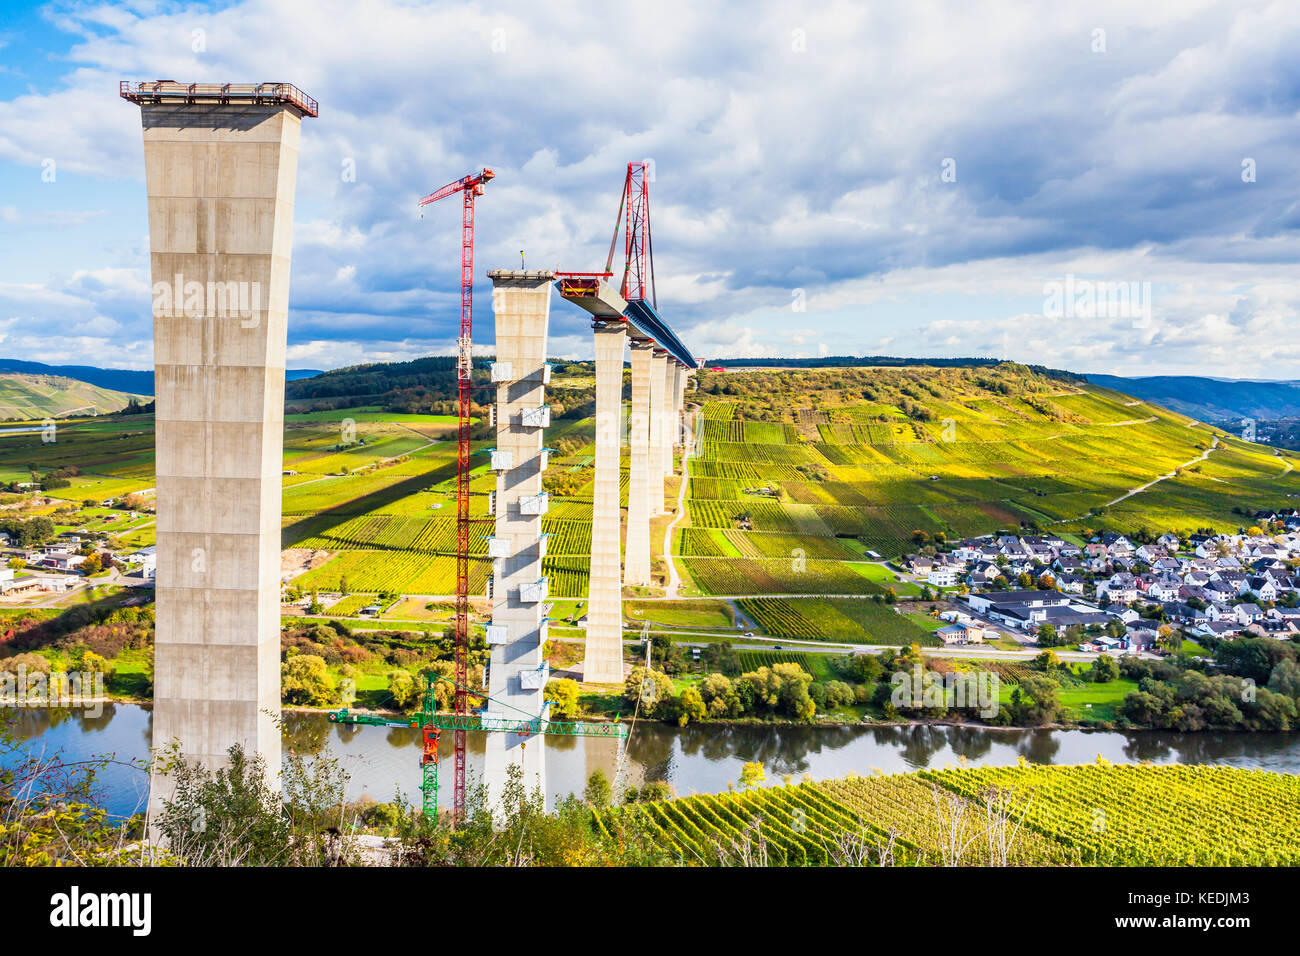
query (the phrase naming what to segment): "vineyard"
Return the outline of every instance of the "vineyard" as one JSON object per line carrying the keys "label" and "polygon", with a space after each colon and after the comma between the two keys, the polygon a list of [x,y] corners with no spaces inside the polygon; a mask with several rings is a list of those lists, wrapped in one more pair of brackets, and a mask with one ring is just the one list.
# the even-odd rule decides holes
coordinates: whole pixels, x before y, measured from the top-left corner
{"label": "vineyard", "polygon": [[758,859],[785,866],[841,864],[865,848],[868,861],[898,865],[987,865],[1005,860],[1011,865],[1290,866],[1300,863],[1300,777],[1227,767],[1126,765],[1022,766],[960,769],[793,784],[627,806],[595,813],[594,827],[612,836],[631,824],[647,830],[685,865],[706,865]]}
{"label": "vineyard", "polygon": [[747,598],[737,602],[739,607],[769,635],[810,640],[874,644],[903,645],[913,643],[932,646],[940,643],[933,633],[894,611],[893,606],[877,604],[874,600],[834,598]]}
{"label": "vineyard", "polygon": [[[1129,531],[1145,522],[1160,529],[1237,528],[1234,508],[1264,507],[1283,494],[1300,492],[1300,475],[1271,450],[1237,440],[1176,414],[1085,383],[1008,365],[990,368],[853,369],[700,373],[697,397],[703,404],[698,424],[699,445],[686,496],[690,525],[679,535],[679,550],[703,594],[760,594],[799,590],[798,579],[766,563],[753,569],[706,566],[704,560],[795,557],[842,563],[855,560],[848,537],[889,558],[914,548],[913,532],[960,537],[1031,524],[1076,531],[1083,525]],[[1217,434],[1221,444],[1204,463],[1192,464],[1151,492],[1134,495],[1107,511],[1107,502],[1197,459]],[[838,593],[820,585],[806,593]]]}

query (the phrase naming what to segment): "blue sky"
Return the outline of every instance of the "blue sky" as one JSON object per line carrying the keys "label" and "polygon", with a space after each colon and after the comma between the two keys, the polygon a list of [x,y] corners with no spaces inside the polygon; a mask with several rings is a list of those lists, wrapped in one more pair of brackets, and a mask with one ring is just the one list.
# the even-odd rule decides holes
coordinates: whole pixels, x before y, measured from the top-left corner
{"label": "blue sky", "polygon": [[[1087,372],[1300,378],[1297,182],[1300,8],[1286,3],[905,3],[633,4],[251,0],[237,3],[4,4],[0,45],[0,357],[146,368],[152,362],[143,164],[138,110],[116,96],[119,79],[290,80],[321,101],[321,117],[304,123],[298,182],[290,311],[290,366],[325,367],[451,351],[457,318],[458,210],[453,204],[417,215],[417,197],[483,164],[498,171],[478,209],[479,342],[492,340],[486,269],[519,264],[587,271],[603,264],[626,161],[653,159],[652,215],[661,311],[701,357],[840,354],[1000,357]],[[1045,291],[1070,276],[1077,287],[1138,289],[1150,309],[1050,316]],[[583,314],[556,300],[550,337],[556,355],[590,356]]]}

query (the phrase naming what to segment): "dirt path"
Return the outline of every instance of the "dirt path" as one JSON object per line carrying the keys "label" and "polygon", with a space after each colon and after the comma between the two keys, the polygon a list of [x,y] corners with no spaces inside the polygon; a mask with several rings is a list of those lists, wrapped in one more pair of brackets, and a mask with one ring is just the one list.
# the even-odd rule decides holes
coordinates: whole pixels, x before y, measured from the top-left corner
{"label": "dirt path", "polygon": [[[1132,496],[1142,492],[1163,481],[1173,477],[1177,474],[1178,468],[1174,471],[1156,478],[1146,484],[1131,490],[1107,503],[1106,507],[1110,507]],[[1207,460],[1210,453],[1218,448],[1219,442],[1218,437],[1214,436],[1212,446],[1198,457],[1183,464],[1179,468],[1185,468],[1197,463]]]}

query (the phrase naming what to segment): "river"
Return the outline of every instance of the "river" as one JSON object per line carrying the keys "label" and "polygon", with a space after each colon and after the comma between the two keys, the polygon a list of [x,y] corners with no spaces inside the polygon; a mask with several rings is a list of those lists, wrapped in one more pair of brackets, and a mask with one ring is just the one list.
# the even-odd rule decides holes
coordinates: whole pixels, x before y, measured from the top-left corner
{"label": "river", "polygon": [[[785,777],[822,779],[877,770],[891,773],[958,765],[1010,765],[1022,758],[1041,765],[1095,762],[1098,755],[1114,763],[1140,762],[1229,765],[1300,774],[1300,733],[1179,733],[1156,731],[1015,730],[944,726],[766,726],[744,725],[674,727],[639,721],[628,744],[624,768],[628,781],[668,780],[679,795],[723,791],[738,779],[743,762],[760,761],[772,781]],[[76,710],[17,709],[14,727],[25,749],[76,761],[110,755],[117,760],[100,775],[100,799],[110,812],[120,816],[142,809],[147,796],[146,774],[125,764],[147,757],[151,731],[151,708],[135,704],[107,704],[97,718]],[[418,732],[406,728],[348,727],[329,723],[323,714],[286,713],[283,724],[285,753],[332,754],[350,775],[349,796],[389,800],[398,788],[418,803],[420,738]],[[611,739],[546,737],[548,800],[582,789],[589,774],[599,767],[613,780],[619,760],[617,741]],[[441,740],[440,803],[451,801],[451,735]],[[468,761],[471,783],[483,760],[483,736],[470,733]]]}

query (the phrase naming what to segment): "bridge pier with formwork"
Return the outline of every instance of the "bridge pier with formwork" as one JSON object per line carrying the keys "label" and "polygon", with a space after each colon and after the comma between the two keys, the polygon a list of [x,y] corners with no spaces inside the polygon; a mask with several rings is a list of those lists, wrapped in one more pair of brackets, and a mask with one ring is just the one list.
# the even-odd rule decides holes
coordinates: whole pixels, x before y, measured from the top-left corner
{"label": "bridge pier with formwork", "polygon": [[[552,273],[544,271],[496,270],[487,273],[493,284],[496,360],[492,367],[492,380],[496,385],[496,447],[490,453],[497,480],[494,532],[488,543],[492,561],[492,618],[486,632],[491,656],[488,675],[489,701],[483,716],[515,720],[546,717],[543,693],[550,672],[542,650],[546,640],[549,582],[541,570],[546,547],[541,523],[550,503],[542,483],[549,453],[542,440],[551,415],[544,395],[549,373],[546,355]],[[498,803],[512,766],[519,766],[526,790],[545,789],[544,742],[539,736],[500,731],[486,736],[484,780],[492,806]]]}
{"label": "bridge pier with formwork", "polygon": [[[281,762],[280,599],[281,480],[286,332],[295,186],[301,120],[319,114],[316,102],[289,84],[183,84],[160,81],[121,84],[120,95],[141,108],[148,206],[154,325],[157,552],[153,746],[161,751],[176,743],[181,757],[213,769],[224,766],[233,745],[261,756],[276,786]],[[155,810],[172,790],[166,777],[151,780],[151,800]]]}

